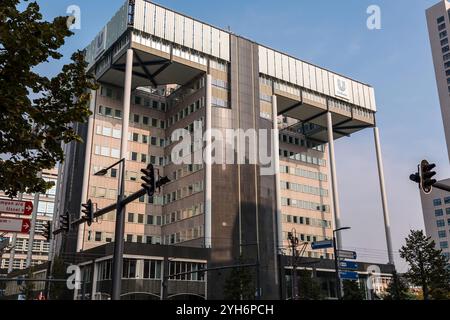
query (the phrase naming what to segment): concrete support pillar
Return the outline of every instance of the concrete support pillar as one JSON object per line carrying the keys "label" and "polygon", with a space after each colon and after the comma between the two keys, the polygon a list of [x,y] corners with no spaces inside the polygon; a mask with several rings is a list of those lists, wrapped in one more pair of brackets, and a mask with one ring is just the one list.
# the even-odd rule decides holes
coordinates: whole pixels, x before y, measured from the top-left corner
{"label": "concrete support pillar", "polygon": [[[341,222],[338,188],[336,169],[335,159],[334,138],[332,118],[332,115],[330,111],[328,111],[327,116],[327,126],[328,136],[329,144],[328,142],[329,150],[329,162],[331,177],[332,196],[333,204],[333,210],[334,224],[336,230],[342,227]],[[337,249],[340,250],[342,249],[342,238],[340,232],[336,232],[337,245]]]}
{"label": "concrete support pillar", "polygon": [[93,275],[92,276],[92,285],[91,296],[91,300],[95,300],[95,298],[97,291],[98,270],[98,264],[95,260],[93,263],[92,270]]}
{"label": "concrete support pillar", "polygon": [[206,122],[206,134],[205,141],[206,139],[205,158],[205,188],[204,192],[205,196],[205,226],[204,230],[205,246],[206,248],[210,248],[212,243],[212,233],[211,229],[212,223],[212,165],[212,157],[211,153],[212,149],[212,136],[211,132],[212,124],[212,106],[211,102],[212,92],[212,78],[210,74],[206,74],[206,94],[205,105],[206,114],[205,118]]}
{"label": "concrete support pillar", "polygon": [[[121,144],[120,155],[120,159],[127,158],[128,138],[129,124],[130,110],[131,98],[132,80],[133,58],[134,53],[132,48],[127,50],[126,59],[125,81],[124,86],[123,104],[122,125]],[[119,190],[121,183],[121,179],[118,179],[119,183]]]}
{"label": "concrete support pillar", "polygon": [[[81,199],[83,202],[87,201],[88,195],[88,190],[90,173],[91,163],[91,159],[93,143],[93,138],[94,124],[96,108],[96,97],[97,93],[95,90],[91,90],[90,106],[90,110],[93,114],[89,117],[88,122],[87,135],[85,145],[86,147],[85,152],[84,167],[82,184]],[[85,224],[78,226],[77,237],[77,253],[83,250]],[[58,220],[58,217],[54,217],[54,221]],[[80,211],[81,209],[81,203],[80,205]],[[64,212],[59,212],[60,214]]]}
{"label": "concrete support pillar", "polygon": [[384,173],[381,148],[379,134],[379,129],[375,125],[374,130],[374,139],[376,151],[377,162],[380,187],[382,203],[383,210],[385,231],[387,246],[388,255],[389,263],[390,264],[394,265],[394,258],[392,244],[391,231],[390,220],[387,202],[387,198],[385,184]]}
{"label": "concrete support pillar", "polygon": [[277,242],[278,248],[282,248],[283,246],[282,221],[281,202],[280,168],[279,143],[278,117],[277,106],[277,96],[273,94],[272,99],[272,107],[273,129],[273,157],[275,172],[275,185],[276,207],[277,236]]}

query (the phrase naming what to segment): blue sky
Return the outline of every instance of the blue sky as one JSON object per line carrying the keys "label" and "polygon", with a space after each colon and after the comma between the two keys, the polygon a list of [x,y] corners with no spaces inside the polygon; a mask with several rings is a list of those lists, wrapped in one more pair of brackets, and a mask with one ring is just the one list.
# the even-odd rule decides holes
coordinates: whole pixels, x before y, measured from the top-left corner
{"label": "blue sky", "polygon": [[[407,179],[420,160],[426,158],[438,164],[439,178],[447,178],[450,174],[425,18],[425,10],[439,0],[408,1],[404,0],[385,0],[307,1],[229,0],[225,2],[201,0],[161,0],[155,2],[222,28],[230,28],[235,33],[303,59],[370,84],[375,87],[378,107],[377,119],[380,127],[394,243],[394,247],[398,249],[411,228],[417,229],[424,228],[418,188]],[[356,248],[361,259],[383,262],[387,261],[372,130],[368,130],[336,142],[337,166],[343,222],[353,228],[344,234],[344,247]],[[55,1],[43,0],[38,2],[47,18],[65,14],[67,7],[74,4],[81,8],[81,30],[76,30],[74,36],[68,40],[63,50],[67,59],[74,50],[85,47],[122,4],[124,0],[63,0]],[[370,30],[366,28],[367,7],[374,4],[381,8],[382,30]],[[39,68],[42,72],[51,74],[58,71],[66,59],[57,63],[47,64]],[[406,263],[398,261],[398,267],[403,271]]]}

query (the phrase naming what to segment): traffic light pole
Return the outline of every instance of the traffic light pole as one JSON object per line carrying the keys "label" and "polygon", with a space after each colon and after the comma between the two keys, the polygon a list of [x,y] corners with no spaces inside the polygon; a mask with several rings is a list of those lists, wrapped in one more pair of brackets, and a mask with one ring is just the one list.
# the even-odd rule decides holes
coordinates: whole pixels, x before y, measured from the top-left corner
{"label": "traffic light pole", "polygon": [[115,242],[113,259],[112,290],[112,300],[120,300],[121,292],[122,273],[123,263],[124,240],[125,222],[125,211],[126,205],[121,204],[124,199],[125,175],[125,160],[121,164],[121,175],[120,192],[118,196],[116,215],[115,236]]}
{"label": "traffic light pole", "polygon": [[338,256],[336,240],[335,233],[333,230],[333,239],[334,259],[335,266],[336,282],[336,293],[338,300],[341,300],[342,298],[341,285],[340,280],[339,269]]}
{"label": "traffic light pole", "polygon": [[438,182],[434,184],[433,187],[444,191],[450,192],[450,186],[444,184],[439,182]]}

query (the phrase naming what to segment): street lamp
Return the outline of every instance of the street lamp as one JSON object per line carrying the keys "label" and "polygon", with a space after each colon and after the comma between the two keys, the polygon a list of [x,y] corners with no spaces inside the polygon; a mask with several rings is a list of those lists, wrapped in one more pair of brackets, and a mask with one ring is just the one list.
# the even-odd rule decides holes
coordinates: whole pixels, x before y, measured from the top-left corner
{"label": "street lamp", "polygon": [[341,227],[341,228],[333,230],[333,238],[334,258],[335,262],[336,282],[336,290],[337,296],[339,300],[342,299],[341,284],[339,272],[338,257],[337,247],[336,234],[338,232],[351,229],[351,227]]}
{"label": "street lamp", "polygon": [[121,292],[122,276],[123,260],[124,242],[125,220],[125,206],[122,206],[121,203],[125,196],[125,157],[107,168],[101,170],[93,175],[98,176],[105,176],[109,170],[120,164],[121,164],[121,174],[119,182],[119,190],[117,199],[115,233],[115,239],[113,261],[112,288],[111,299],[113,300],[120,300]]}

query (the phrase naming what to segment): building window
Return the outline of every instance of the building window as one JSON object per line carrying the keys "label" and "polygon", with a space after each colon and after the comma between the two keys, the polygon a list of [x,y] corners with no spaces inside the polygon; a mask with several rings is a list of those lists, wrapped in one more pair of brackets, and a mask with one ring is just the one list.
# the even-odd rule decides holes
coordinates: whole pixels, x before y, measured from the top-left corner
{"label": "building window", "polygon": [[102,233],[100,232],[95,232],[95,241],[97,242],[101,242],[102,240]]}
{"label": "building window", "polygon": [[139,134],[137,133],[133,133],[133,141],[135,142],[139,142]]}
{"label": "building window", "polygon": [[441,230],[439,231],[438,232],[438,237],[441,238],[446,238],[447,235],[445,230]]}
{"label": "building window", "polygon": [[445,220],[437,220],[436,223],[438,228],[443,227],[445,227]]}
{"label": "building window", "polygon": [[143,224],[144,222],[144,215],[142,214],[138,214],[138,222],[139,224]]}
{"label": "building window", "polygon": [[111,118],[112,114],[112,108],[108,107],[105,107],[105,116],[110,116]]}
{"label": "building window", "polygon": [[134,223],[134,213],[130,213],[129,211],[128,216],[128,222],[130,223]]}
{"label": "building window", "polygon": [[129,234],[126,236],[126,242],[133,242],[133,235]]}
{"label": "building window", "polygon": [[450,208],[446,208],[446,214],[449,215],[450,215]]}
{"label": "building window", "polygon": [[138,96],[135,96],[135,104],[137,105],[141,105],[142,101],[142,98]]}
{"label": "building window", "polygon": [[132,152],[131,155],[131,160],[133,161],[137,161],[138,155],[136,152]]}
{"label": "building window", "polygon": [[444,212],[443,214],[443,209],[439,209],[435,210],[435,216],[438,217],[443,216]]}
{"label": "building window", "polygon": [[115,112],[114,117],[120,119],[122,118],[122,114],[121,110],[115,109]]}
{"label": "building window", "polygon": [[139,123],[140,121],[140,116],[138,114],[134,114],[134,118],[133,119],[134,123]]}
{"label": "building window", "polygon": [[443,249],[447,249],[449,248],[448,241],[443,241],[441,242],[440,243],[440,248]]}
{"label": "building window", "polygon": [[144,269],[143,278],[146,279],[161,279],[161,267],[162,263],[161,261],[149,260],[144,260]]}
{"label": "building window", "polygon": [[123,278],[136,278],[136,269],[137,261],[135,260],[128,259],[124,259],[123,264]]}
{"label": "building window", "polygon": [[437,24],[441,24],[441,23],[445,22],[445,17],[443,16],[439,17],[437,20]]}
{"label": "building window", "polygon": [[111,171],[111,176],[112,178],[116,178],[117,176],[117,169],[112,168]]}
{"label": "building window", "polygon": [[436,206],[441,206],[442,204],[442,203],[441,199],[434,199],[433,201],[433,205]]}

